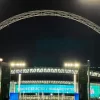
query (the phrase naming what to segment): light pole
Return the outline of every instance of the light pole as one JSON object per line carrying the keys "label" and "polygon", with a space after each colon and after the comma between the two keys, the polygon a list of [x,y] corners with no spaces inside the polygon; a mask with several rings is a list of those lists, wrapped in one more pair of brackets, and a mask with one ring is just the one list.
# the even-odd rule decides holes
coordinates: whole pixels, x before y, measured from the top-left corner
{"label": "light pole", "polygon": [[44,100],[44,93],[42,91],[42,100]]}
{"label": "light pole", "polygon": [[[11,62],[10,64],[11,68],[25,68],[26,67],[26,63],[24,62]],[[20,93],[20,87],[22,74],[20,72],[18,75],[18,93]]]}
{"label": "light pole", "polygon": [[62,94],[62,100],[64,100],[64,94]]}
{"label": "light pole", "polygon": [[[75,69],[79,69],[80,65],[79,63],[66,63],[68,62],[64,63],[64,68],[70,68]],[[76,85],[77,81],[77,76],[75,72],[74,74],[74,92],[77,93],[78,92],[77,89],[77,85],[76,87],[77,83]]]}
{"label": "light pole", "polygon": [[39,100],[39,89],[38,91],[38,100]]}
{"label": "light pole", "polygon": [[[2,72],[0,68],[0,70],[0,83],[1,81],[1,74]],[[2,60],[4,59],[0,58],[0,64],[4,61]],[[1,93],[1,89],[0,91]],[[0,86],[0,88],[1,88],[1,87]]]}
{"label": "light pole", "polygon": [[50,96],[51,100],[54,98],[52,98],[53,94],[51,92]]}
{"label": "light pole", "polygon": [[[2,68],[0,70],[0,84],[2,85],[1,79],[2,81],[2,75],[1,77],[2,73]],[[1,64],[1,63],[3,60],[4,59],[0,58],[0,66],[2,67]],[[2,87],[1,85],[0,88],[0,96],[4,94],[1,94],[2,92],[1,86]],[[0,100],[2,100],[2,97],[0,97]]]}
{"label": "light pole", "polygon": [[88,100],[90,100],[90,60],[87,60],[88,72]]}

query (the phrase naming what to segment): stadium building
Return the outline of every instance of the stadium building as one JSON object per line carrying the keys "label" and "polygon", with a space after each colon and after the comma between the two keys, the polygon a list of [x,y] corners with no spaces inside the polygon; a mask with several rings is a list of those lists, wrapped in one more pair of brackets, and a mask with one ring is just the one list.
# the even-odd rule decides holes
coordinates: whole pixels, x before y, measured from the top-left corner
{"label": "stadium building", "polygon": [[[74,95],[78,93],[79,93],[78,84],[78,70],[76,69],[70,69],[52,68],[39,68],[35,67],[37,68],[16,69],[12,69],[11,72],[10,92],[11,93],[20,93],[20,100],[74,100]],[[100,82],[99,84],[100,72],[90,71],[90,95],[91,99],[94,98],[98,98],[99,100],[100,94]]]}

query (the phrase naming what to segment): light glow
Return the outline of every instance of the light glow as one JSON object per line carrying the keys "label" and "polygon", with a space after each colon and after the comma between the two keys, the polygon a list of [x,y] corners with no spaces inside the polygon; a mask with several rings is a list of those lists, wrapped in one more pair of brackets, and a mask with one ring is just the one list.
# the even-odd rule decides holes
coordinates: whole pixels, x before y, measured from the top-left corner
{"label": "light glow", "polygon": [[0,58],[0,62],[4,61],[2,60],[4,59]]}
{"label": "light glow", "polygon": [[26,66],[26,64],[24,63],[22,63],[21,66]]}
{"label": "light glow", "polygon": [[13,67],[15,66],[15,63],[10,63],[10,66]]}
{"label": "light glow", "polygon": [[19,67],[24,68],[26,65],[26,63],[22,62],[16,62],[18,63],[14,62],[11,62],[10,65],[12,67],[21,68]]}
{"label": "light glow", "polygon": [[16,63],[15,66],[20,66],[20,64],[18,63]]}
{"label": "light glow", "polygon": [[64,67],[67,68],[69,67],[72,68],[70,67],[75,68],[79,68],[80,64],[78,63],[64,63]]}
{"label": "light glow", "polygon": [[66,63],[64,63],[64,66],[68,66],[68,64]]}
{"label": "light glow", "polygon": [[79,67],[80,65],[81,64],[75,63],[75,67]]}

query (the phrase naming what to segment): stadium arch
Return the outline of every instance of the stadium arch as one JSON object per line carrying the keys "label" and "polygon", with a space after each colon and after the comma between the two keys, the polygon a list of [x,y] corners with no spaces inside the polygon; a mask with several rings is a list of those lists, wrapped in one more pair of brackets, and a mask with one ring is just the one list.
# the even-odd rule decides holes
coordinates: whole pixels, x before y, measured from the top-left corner
{"label": "stadium arch", "polygon": [[91,21],[83,17],[69,12],[57,10],[36,10],[34,11],[30,11],[19,14],[9,18],[5,20],[0,23],[0,30],[4,29],[5,27],[9,26],[9,25],[21,20],[34,17],[39,16],[55,16],[69,19],[74,20],[87,26],[92,29],[96,32],[100,34],[100,26],[97,25]]}

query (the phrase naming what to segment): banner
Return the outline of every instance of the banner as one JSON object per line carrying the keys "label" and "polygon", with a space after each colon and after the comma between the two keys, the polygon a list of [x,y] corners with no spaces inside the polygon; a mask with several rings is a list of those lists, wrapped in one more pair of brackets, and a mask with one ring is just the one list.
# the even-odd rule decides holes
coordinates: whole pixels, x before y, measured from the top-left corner
{"label": "banner", "polygon": [[[23,93],[70,93],[74,94],[74,85],[58,85],[54,84],[56,85],[50,84],[23,84],[21,85],[20,86],[20,92]],[[17,84],[15,90],[17,94],[18,92],[18,86]]]}
{"label": "banner", "polygon": [[[74,85],[72,84],[63,85],[55,84],[21,84],[20,87],[20,93],[61,93],[72,94],[70,93],[74,94],[75,93],[74,90]],[[90,84],[90,97],[93,98],[99,98],[100,96],[100,84]],[[16,84],[15,87],[15,92],[18,93],[18,84]]]}

